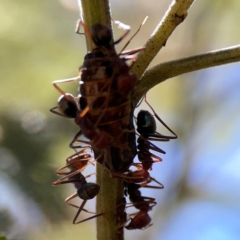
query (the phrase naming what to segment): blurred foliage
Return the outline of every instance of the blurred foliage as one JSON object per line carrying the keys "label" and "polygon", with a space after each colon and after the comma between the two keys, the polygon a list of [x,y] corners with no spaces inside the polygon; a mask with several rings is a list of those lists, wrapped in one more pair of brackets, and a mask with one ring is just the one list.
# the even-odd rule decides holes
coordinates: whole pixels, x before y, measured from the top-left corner
{"label": "blurred foliage", "polygon": [[[0,240],[7,240],[7,238],[5,236],[2,236],[0,235]],[[1,234],[1,233],[0,233]]]}
{"label": "blurred foliage", "polygon": [[[11,218],[11,217],[6,210],[1,210],[0,213],[0,227],[1,231],[8,232],[10,227],[13,223],[12,219]],[[2,240],[6,239],[4,235],[4,233],[3,235],[0,231],[0,240]]]}
{"label": "blurred foliage", "polygon": [[[1,69],[0,73],[1,83],[0,106],[0,187],[0,232],[4,232],[9,239],[95,239],[95,231],[94,220],[77,226],[70,224],[76,211],[64,203],[64,199],[75,191],[72,186],[52,187],[51,183],[56,179],[55,170],[64,164],[67,157],[74,153],[67,147],[78,128],[69,120],[50,114],[49,109],[55,106],[59,93],[50,85],[53,80],[76,76],[86,50],[84,38],[74,33],[75,23],[79,15],[76,0],[42,1],[32,1],[28,0],[16,1],[5,1],[0,2],[0,57]],[[239,63],[211,70],[188,74],[165,82],[148,93],[148,100],[167,123],[179,136],[178,140],[161,146],[168,154],[163,156],[164,162],[155,166],[152,175],[165,184],[165,190],[145,193],[157,198],[159,209],[152,212],[154,226],[144,231],[126,231],[126,239],[158,239],[177,239],[173,232],[185,239],[215,239],[185,234],[190,228],[182,221],[176,221],[180,217],[185,216],[187,224],[191,224],[187,219],[202,214],[204,209],[210,209],[205,205],[199,205],[191,211],[185,206],[191,206],[198,201],[215,203],[214,207],[222,205],[235,209],[235,214],[239,213],[239,196],[234,189],[239,189],[239,178],[234,170],[239,168],[237,158],[240,132],[238,107],[240,101],[238,97],[239,81]],[[205,1],[198,1],[193,5],[185,22],[178,27],[168,41],[166,46],[151,65],[161,62],[233,45],[239,43],[240,34],[238,29],[240,1]],[[144,1],[134,0],[130,2],[116,0],[111,2],[113,18],[121,21],[136,29],[147,14],[149,19],[140,32],[130,43],[129,49],[143,45],[168,8],[170,0],[158,2],[154,0]],[[77,84],[69,83],[62,86],[67,92],[77,95]],[[240,227],[234,222],[234,233],[239,233]],[[120,35],[122,31],[115,29],[115,35]],[[180,215],[181,209],[185,209],[185,215]],[[196,224],[206,225],[196,220]],[[213,222],[218,226],[216,218]],[[219,212],[213,212],[217,217]],[[140,108],[147,108],[144,104]],[[221,218],[227,217],[229,212]],[[223,237],[218,239],[228,239]]]}

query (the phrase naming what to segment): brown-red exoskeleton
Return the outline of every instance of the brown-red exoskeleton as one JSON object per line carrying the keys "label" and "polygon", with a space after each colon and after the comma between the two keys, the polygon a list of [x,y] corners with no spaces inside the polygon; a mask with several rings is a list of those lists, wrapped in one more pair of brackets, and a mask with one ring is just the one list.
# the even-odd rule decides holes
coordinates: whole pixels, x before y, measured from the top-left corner
{"label": "brown-red exoskeleton", "polygon": [[[127,170],[132,163],[136,153],[135,132],[133,122],[133,109],[131,97],[132,92],[137,80],[136,75],[130,72],[132,64],[129,67],[127,60],[134,60],[133,54],[135,54],[144,48],[134,50],[116,53],[114,45],[120,42],[128,33],[131,28],[117,21],[116,22],[120,27],[125,29],[125,33],[118,40],[114,41],[110,29],[106,26],[102,24],[94,24],[90,31],[81,20],[78,24],[77,32],[79,32],[80,25],[84,27],[86,33],[90,36],[96,47],[85,56],[83,64],[79,69],[79,77],[65,80],[54,81],[53,85],[62,95],[59,99],[57,107],[50,109],[53,113],[70,118],[74,118],[76,124],[80,126],[80,130],[76,135],[70,145],[74,148],[79,146],[74,145],[82,134],[90,140],[90,144],[93,150],[98,156],[98,161],[104,165],[110,173],[122,173]],[[64,92],[57,84],[64,82],[70,82],[75,80],[79,80],[79,96],[75,98],[70,94]],[[58,111],[54,110],[58,108]]]}
{"label": "brown-red exoskeleton", "polygon": [[[90,160],[92,159],[90,155],[86,153],[86,152],[87,147],[78,153],[76,153],[68,158],[67,159],[67,164],[57,170],[56,169],[56,174],[63,176],[63,177],[53,182],[53,186],[59,185],[62,184],[73,183],[75,187],[77,190],[77,192],[68,197],[65,201],[68,204],[78,209],[78,210],[73,220],[73,224],[77,224],[91,219],[101,215],[103,214],[95,214],[95,215],[83,220],[79,221],[77,221],[78,217],[82,210],[84,211],[90,212],[84,209],[84,207],[87,201],[95,197],[98,193],[100,189],[99,185],[95,183],[88,182],[87,183],[86,178],[94,174],[90,174],[87,176],[83,176],[81,172],[90,164],[91,164]],[[78,206],[71,203],[69,202],[76,197],[78,197],[83,200],[82,205]],[[70,170],[67,172],[62,170],[66,169],[66,168]]]}
{"label": "brown-red exoskeleton", "polygon": [[[130,201],[135,208],[139,210],[140,211],[134,214],[130,214],[134,216],[132,217],[131,217],[126,221],[125,226],[125,228],[129,230],[138,229],[145,229],[151,226],[151,219],[148,213],[153,207],[157,204],[154,198],[143,196],[141,194],[140,188],[144,186],[140,185],[142,184],[130,183],[125,182],[125,195],[129,196]],[[160,186],[152,186],[146,185],[143,187],[156,188],[163,188],[163,187],[160,183]],[[129,220],[130,222],[126,225],[126,224]]]}
{"label": "brown-red exoskeleton", "polygon": [[[165,124],[157,114],[155,111],[147,101],[145,96],[145,101],[147,104],[151,109],[154,114],[153,116],[149,111],[143,110],[142,110],[138,113],[137,118],[136,124],[137,126],[137,130],[140,135],[138,138],[137,142],[138,156],[139,160],[142,164],[143,168],[147,170],[151,170],[153,162],[157,162],[162,161],[162,159],[156,155],[150,152],[150,149],[159,153],[166,154],[164,153],[166,152],[159,148],[151,142],[149,141],[168,141],[172,139],[176,139],[177,135]],[[158,121],[173,134],[172,136],[164,135],[157,132],[157,127],[156,122],[154,116],[155,116]]]}

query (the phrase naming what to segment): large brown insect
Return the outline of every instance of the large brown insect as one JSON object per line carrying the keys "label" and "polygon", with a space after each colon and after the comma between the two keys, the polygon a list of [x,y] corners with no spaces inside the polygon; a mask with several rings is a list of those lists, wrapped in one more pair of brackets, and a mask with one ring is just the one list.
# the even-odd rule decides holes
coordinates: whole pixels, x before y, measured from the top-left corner
{"label": "large brown insect", "polygon": [[[59,112],[54,111],[57,107],[51,109],[51,111],[57,114],[74,119],[76,124],[80,126],[80,130],[76,135],[70,145],[71,147],[75,148],[74,144],[78,141],[78,137],[82,134],[89,139],[92,149],[98,156],[98,162],[102,163],[113,176],[118,177],[125,177],[122,173],[126,171],[133,162],[136,153],[135,132],[133,124],[133,110],[131,98],[132,91],[138,79],[135,74],[130,73],[131,65],[129,66],[126,61],[133,58],[132,55],[142,50],[141,48],[117,54],[115,50],[114,45],[120,42],[127,34],[130,28],[125,27],[125,33],[118,40],[114,42],[110,29],[106,26],[101,24],[96,24],[91,27],[90,33],[84,23],[79,21],[77,33],[81,25],[90,36],[97,47],[95,48],[85,56],[83,65],[79,69],[79,78],[56,81],[53,84],[59,92],[63,94],[59,99],[58,104],[58,108]],[[71,95],[63,91],[57,84],[61,82],[69,82],[77,79],[80,80],[79,97],[75,98]],[[118,22],[119,26],[124,25]]]}

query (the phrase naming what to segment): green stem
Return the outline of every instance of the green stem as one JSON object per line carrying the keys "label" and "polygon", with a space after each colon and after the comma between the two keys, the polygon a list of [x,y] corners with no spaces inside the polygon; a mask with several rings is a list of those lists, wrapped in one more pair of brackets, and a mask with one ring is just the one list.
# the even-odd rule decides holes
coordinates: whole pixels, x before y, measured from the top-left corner
{"label": "green stem", "polygon": [[[118,233],[117,217],[117,208],[115,208],[118,202],[122,199],[123,195],[123,183],[121,179],[114,178],[110,178],[109,173],[104,169],[102,165],[97,163],[96,176],[97,174],[97,182],[100,186],[100,191],[97,197],[97,213],[103,212],[103,213],[107,212],[102,216],[97,218],[97,240],[112,240],[114,239],[123,240],[123,233],[121,234]],[[101,23],[107,25],[111,29],[111,23],[109,3],[107,0],[81,0],[82,6],[81,13],[83,17],[85,24],[90,28],[93,24],[97,23]],[[90,51],[94,46],[93,41],[86,36],[87,40],[87,47]],[[110,211],[108,210],[113,209]]]}
{"label": "green stem", "polygon": [[137,55],[137,59],[132,69],[133,72],[137,74],[138,78],[140,79],[144,72],[147,68],[156,55],[166,43],[168,39],[171,35],[177,26],[184,21],[187,16],[188,10],[194,1],[195,0],[179,0],[177,1],[173,0],[165,14],[160,22],[153,32],[145,45],[145,49]]}
{"label": "green stem", "polygon": [[144,75],[141,80],[138,84],[135,89],[134,101],[135,105],[147,91],[152,88],[156,85],[170,78],[186,73],[199,70],[231,63],[240,61],[240,45],[234,46],[205,53],[189,57],[162,63],[155,66],[146,71]]}

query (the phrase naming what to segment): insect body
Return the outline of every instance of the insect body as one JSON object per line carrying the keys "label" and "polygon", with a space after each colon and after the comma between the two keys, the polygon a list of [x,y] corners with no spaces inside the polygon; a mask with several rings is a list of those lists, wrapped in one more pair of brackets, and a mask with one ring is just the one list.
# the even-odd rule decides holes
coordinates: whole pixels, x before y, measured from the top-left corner
{"label": "insect body", "polygon": [[[74,118],[75,122],[80,128],[70,145],[72,148],[82,134],[90,140],[90,145],[95,153],[99,153],[97,157],[99,162],[102,163],[113,176],[118,177],[128,169],[137,153],[135,139],[135,132],[133,124],[133,110],[131,96],[134,87],[137,81],[136,75],[130,72],[131,66],[127,65],[127,60],[133,59],[132,55],[142,50],[143,48],[126,52],[116,53],[114,45],[121,41],[128,33],[130,29],[125,29],[125,34],[114,43],[110,29],[106,26],[102,24],[94,24],[91,28],[90,36],[96,47],[85,56],[83,64],[79,69],[79,97],[75,98],[71,95],[64,92],[56,85],[62,81],[55,81],[53,84],[62,95],[58,102],[59,114],[70,118]],[[81,25],[88,31],[84,23],[79,22],[78,30]],[[56,114],[55,108],[50,110]],[[70,79],[65,82],[73,80]]]}
{"label": "insect body", "polygon": [[140,184],[132,183],[126,183],[125,186],[125,194],[128,194],[131,202],[136,209],[141,210],[136,214],[135,214],[133,218],[127,220],[131,222],[129,224],[124,227],[129,230],[138,229],[144,229],[149,227],[153,224],[149,224],[151,223],[151,219],[148,213],[156,204],[156,203],[155,199],[150,197],[142,196],[140,190],[141,186]]}
{"label": "insect body", "polygon": [[[94,174],[89,174],[88,176],[84,177],[81,172],[90,164],[89,162],[91,158],[91,156],[85,152],[86,148],[81,151],[80,152],[73,155],[67,159],[67,164],[56,171],[57,174],[60,175],[65,176],[54,182],[53,181],[53,186],[62,184],[73,183],[75,187],[77,190],[77,192],[68,197],[65,201],[68,204],[78,209],[78,210],[73,220],[73,224],[77,224],[88,220],[95,217],[102,215],[103,214],[98,214],[86,219],[77,222],[78,217],[82,210],[86,211],[84,207],[87,201],[95,197],[98,193],[100,189],[99,185],[94,183],[87,183],[86,178]],[[81,203],[80,207],[69,202],[76,197],[78,197],[83,200],[82,205]],[[64,172],[63,170],[65,169],[68,168],[70,172]]]}
{"label": "insect body", "polygon": [[[156,113],[155,111],[147,101],[145,96],[145,101],[154,113],[154,116],[152,115],[149,111],[143,110],[140,111],[137,116],[137,130],[140,135],[137,141],[138,145],[137,144],[138,152],[138,157],[144,169],[149,170],[151,170],[152,166],[153,163],[162,161],[162,159],[156,155],[150,152],[150,150],[152,150],[160,153],[165,154],[165,151],[157,147],[157,146],[150,142],[150,140],[155,141],[168,141],[172,139],[176,139],[177,135],[166,125]],[[162,123],[173,135],[171,136],[163,135],[157,132],[157,125],[154,117],[155,116],[160,123]]]}
{"label": "insect body", "polygon": [[[122,40],[130,30],[128,28],[125,33],[121,38],[114,42],[110,29],[106,26],[102,24],[96,24],[91,27],[91,32],[89,34],[96,46],[94,49],[85,56],[83,64],[79,69],[79,77],[74,79],[69,79],[65,81],[68,82],[78,79],[80,83],[79,92],[79,97],[75,100],[73,96],[63,92],[56,84],[64,81],[56,81],[52,84],[64,95],[59,100],[58,107],[61,114],[67,117],[74,118],[76,123],[81,129],[72,141],[71,146],[81,134],[90,139],[90,143],[93,149],[101,150],[111,146],[113,142],[123,134],[122,127],[133,130],[134,131],[133,125],[129,123],[132,115],[131,93],[138,79],[135,74],[130,73],[130,68],[126,62],[132,54],[142,50],[140,49],[127,52],[116,53],[114,45]],[[79,22],[78,31],[81,25],[83,25],[87,33],[88,31],[84,23]],[[56,113],[53,108],[51,111]]]}

